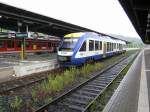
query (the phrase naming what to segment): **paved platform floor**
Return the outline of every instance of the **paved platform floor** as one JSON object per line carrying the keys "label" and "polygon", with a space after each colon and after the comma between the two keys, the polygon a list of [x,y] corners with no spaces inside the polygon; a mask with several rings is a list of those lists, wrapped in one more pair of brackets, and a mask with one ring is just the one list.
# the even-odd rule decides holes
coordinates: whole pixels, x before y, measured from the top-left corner
{"label": "paved platform floor", "polygon": [[[147,101],[149,105],[149,109],[150,108],[150,101],[149,103],[150,99],[150,49],[146,49],[144,52],[145,64],[145,71],[147,82],[146,80],[147,83],[148,93],[145,94],[148,94],[148,99],[147,100],[149,101]],[[149,111],[150,111],[150,110],[149,110]]]}
{"label": "paved platform floor", "polygon": [[104,109],[103,112],[150,112],[149,109],[150,105],[149,100],[150,102],[150,50],[149,48],[147,49],[143,49],[137,57],[133,63],[131,67],[115,92]]}
{"label": "paved platform floor", "polygon": [[0,83],[3,82],[14,79],[13,75],[14,73],[13,67],[2,67],[4,68],[0,68]]}

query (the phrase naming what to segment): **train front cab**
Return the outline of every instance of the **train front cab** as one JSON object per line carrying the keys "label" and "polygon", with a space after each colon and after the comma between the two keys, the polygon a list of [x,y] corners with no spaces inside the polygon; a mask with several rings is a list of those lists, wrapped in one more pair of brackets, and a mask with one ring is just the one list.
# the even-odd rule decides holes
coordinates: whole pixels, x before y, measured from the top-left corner
{"label": "train front cab", "polygon": [[68,54],[68,51],[62,51],[62,49],[64,45],[61,46],[58,52],[58,59],[61,65],[66,66],[75,66],[73,65],[77,66],[82,65],[89,61],[98,60],[102,58],[103,51],[102,50],[102,41],[100,41],[100,39],[91,38],[90,37],[88,34],[85,34],[85,35],[79,38],[71,52],[72,52],[72,55],[65,55],[63,54]]}
{"label": "train front cab", "polygon": [[74,61],[73,58],[74,50],[80,36],[84,34],[82,33],[78,34],[79,35],[75,34],[69,34],[65,36],[64,35],[64,39],[61,46],[59,47],[58,51],[57,55],[58,53],[57,57],[60,64],[61,65],[65,67],[72,66],[77,64],[78,63]]}

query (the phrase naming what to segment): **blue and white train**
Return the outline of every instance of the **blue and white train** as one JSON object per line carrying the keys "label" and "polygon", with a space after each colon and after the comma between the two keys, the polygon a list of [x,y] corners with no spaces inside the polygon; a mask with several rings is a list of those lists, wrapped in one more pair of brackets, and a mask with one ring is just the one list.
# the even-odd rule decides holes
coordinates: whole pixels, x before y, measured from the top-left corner
{"label": "blue and white train", "polygon": [[78,33],[73,33],[65,35],[64,38],[62,45],[59,47],[58,54],[58,59],[59,63],[66,67],[73,66],[83,65],[85,63],[92,60],[98,60],[109,56],[113,56],[114,55],[125,51],[125,48],[126,42],[121,40],[117,39],[107,36],[103,36],[99,34],[92,32],[80,32]]}

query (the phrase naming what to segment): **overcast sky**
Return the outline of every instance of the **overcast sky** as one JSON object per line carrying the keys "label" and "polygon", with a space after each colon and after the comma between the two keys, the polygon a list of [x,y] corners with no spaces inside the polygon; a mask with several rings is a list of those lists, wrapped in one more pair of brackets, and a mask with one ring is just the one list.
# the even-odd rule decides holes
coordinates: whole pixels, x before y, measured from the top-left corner
{"label": "overcast sky", "polygon": [[124,11],[117,0],[0,0],[0,2],[8,4],[20,8],[37,13],[54,18],[60,20],[84,27],[103,33],[107,33],[116,34],[133,37],[139,37],[131,23]]}

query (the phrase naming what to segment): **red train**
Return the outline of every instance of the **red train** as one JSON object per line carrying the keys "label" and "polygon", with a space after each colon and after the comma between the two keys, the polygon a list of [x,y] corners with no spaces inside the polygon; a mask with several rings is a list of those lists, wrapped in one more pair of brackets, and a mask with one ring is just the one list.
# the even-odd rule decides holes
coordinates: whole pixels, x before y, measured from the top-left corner
{"label": "red train", "polygon": [[[60,39],[57,37],[51,36],[51,37],[46,39],[32,38],[26,38],[25,40],[26,52],[54,52],[58,46],[60,42]],[[0,54],[5,53],[19,53],[21,50],[21,44],[23,40],[22,38],[17,38],[15,33],[0,33]]]}

